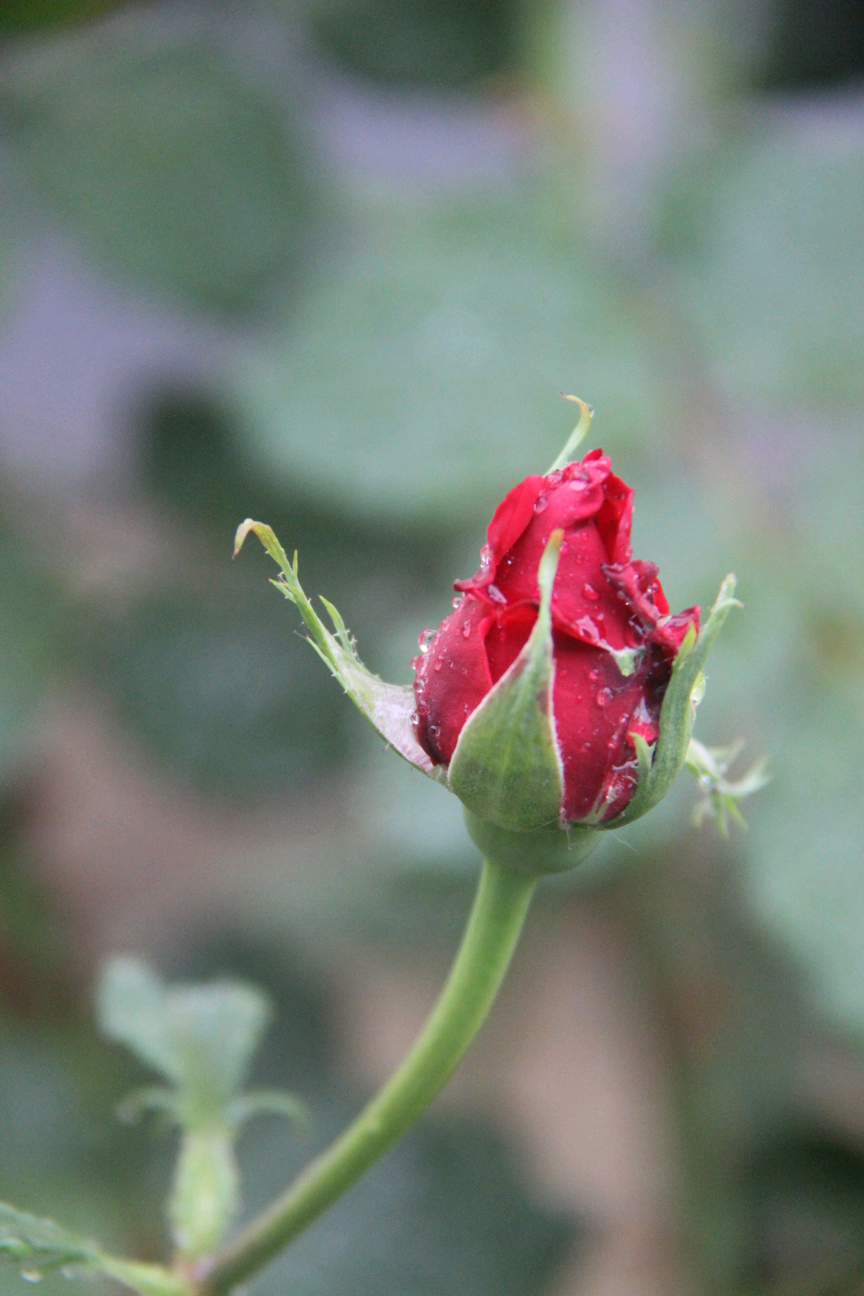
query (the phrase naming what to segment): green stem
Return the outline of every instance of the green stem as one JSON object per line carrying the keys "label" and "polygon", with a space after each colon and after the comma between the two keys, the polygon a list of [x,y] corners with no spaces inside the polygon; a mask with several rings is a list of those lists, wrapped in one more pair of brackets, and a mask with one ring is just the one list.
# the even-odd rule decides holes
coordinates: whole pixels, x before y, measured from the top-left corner
{"label": "green stem", "polygon": [[194,1274],[198,1296],[222,1296],[261,1268],[355,1183],[366,1170],[415,1123],[450,1078],[485,1019],[511,961],[538,878],[485,862],[464,937],[443,991],[415,1045],[397,1071],[335,1143],[310,1165],[289,1189],[234,1240]]}

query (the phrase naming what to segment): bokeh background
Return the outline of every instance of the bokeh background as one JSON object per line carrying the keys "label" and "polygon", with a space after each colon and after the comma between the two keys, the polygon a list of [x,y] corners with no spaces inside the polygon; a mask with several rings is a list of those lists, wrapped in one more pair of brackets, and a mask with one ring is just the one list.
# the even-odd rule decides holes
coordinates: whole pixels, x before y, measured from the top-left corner
{"label": "bokeh background", "polygon": [[448,612],[454,578],[472,573],[490,511],[513,482],[551,462],[574,422],[559,392],[576,392],[598,410],[592,434],[636,493],[635,554],[658,562],[672,609],[712,602],[723,574],[735,569],[743,602],[713,656],[697,734],[711,746],[747,740],[741,763],[768,756],[774,776],[728,841],[689,822],[696,791],[684,781],[651,817],[609,838],[582,873],[545,885],[507,989],[473,1055],[428,1120],[254,1288],[265,1296],[542,1296],[800,1295],[864,1292],[864,197],[864,8],[849,0],[181,0],[126,6],[103,0],[5,0],[0,19],[0,1195],[144,1257],[162,1256],[171,1141],[116,1124],[113,1105],[144,1073],[95,1033],[92,986],[106,955],[133,950],[171,977],[247,976],[268,989],[278,1008],[259,1076],[300,1091],[316,1118],[309,1139],[262,1118],[242,1142],[248,1209],[262,1203],[393,1067],[433,998],[469,902],[477,865],[454,801],[382,749],[297,633],[299,619],[268,585],[269,562],[253,544],[231,565],[232,531],[247,514],[270,522],[299,558],[306,588],[337,603],[373,670],[407,683],[419,633]]}

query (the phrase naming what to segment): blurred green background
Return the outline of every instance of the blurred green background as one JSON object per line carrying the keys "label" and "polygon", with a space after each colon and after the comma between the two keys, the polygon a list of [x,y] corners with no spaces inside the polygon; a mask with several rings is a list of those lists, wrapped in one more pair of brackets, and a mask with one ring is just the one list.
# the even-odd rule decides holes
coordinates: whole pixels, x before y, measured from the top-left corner
{"label": "blurred green background", "polygon": [[[592,435],[636,492],[635,555],[658,562],[672,610],[712,602],[723,574],[734,569],[743,601],[714,655],[696,732],[710,746],[747,739],[742,763],[767,755],[774,781],[743,808],[750,828],[724,842],[689,825],[695,790],[683,784],[651,817],[610,838],[583,873],[546,886],[506,1001],[458,1094],[255,1287],[262,1292],[495,1296],[864,1291],[864,215],[864,9],[809,0],[178,0],[130,6],[90,0],[8,0],[0,12],[0,821],[0,1194],[149,1257],[165,1248],[160,1208],[171,1145],[116,1126],[110,1109],[138,1072],[93,1032],[92,981],[106,954],[133,948],[171,975],[247,974],[267,987],[280,1007],[261,1075],[308,1098],[322,1141],[391,1065],[434,991],[467,906],[477,864],[454,801],[382,751],[304,642],[258,551],[229,563],[233,528],[247,515],[268,521],[299,558],[305,587],[336,602],[373,670],[407,683],[419,633],[447,614],[454,578],[473,572],[488,516],[511,484],[551,463],[574,421],[559,392],[576,392],[597,409]],[[251,1209],[312,1149],[264,1121],[243,1143]]]}

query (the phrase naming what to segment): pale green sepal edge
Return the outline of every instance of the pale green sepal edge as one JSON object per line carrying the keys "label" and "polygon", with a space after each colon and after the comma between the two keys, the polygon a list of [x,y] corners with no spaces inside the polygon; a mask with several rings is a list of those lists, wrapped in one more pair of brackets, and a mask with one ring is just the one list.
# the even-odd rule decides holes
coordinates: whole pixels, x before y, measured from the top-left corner
{"label": "pale green sepal edge", "polygon": [[281,576],[271,583],[297,607],[309,633],[309,641],[359,710],[385,741],[410,764],[437,781],[444,781],[444,770],[433,763],[416,739],[412,721],[416,705],[413,687],[388,684],[367,670],[360,660],[355,645],[335,607],[322,597],[321,601],[333,623],[335,635],[328,630],[317,614],[299,582],[297,554],[291,563],[272,529],[262,523],[247,518],[236,531],[234,553],[235,558],[249,533],[253,532],[281,570]]}
{"label": "pale green sepal edge", "polygon": [[579,422],[559,455],[547,471],[546,476],[561,469],[574,458],[574,453],[586,436],[590,428],[594,415],[594,409],[575,395],[563,395],[563,398],[576,404],[580,407],[581,415]]}
{"label": "pale green sepal edge", "polygon": [[552,700],[555,667],[552,642],[551,595],[563,537],[561,530],[553,532],[539,564],[540,609],[529,639],[514,662],[490,690],[464,724],[449,766],[448,786],[470,812],[504,829],[525,832],[559,825],[563,798],[563,767],[555,731]]}
{"label": "pale green sepal edge", "polygon": [[465,807],[464,818],[469,836],[485,858],[494,862],[497,866],[530,875],[554,874],[571,870],[583,862],[601,839],[598,828],[577,824],[565,827],[555,826],[532,831],[519,831],[502,828],[474,814]]}
{"label": "pale green sepal edge", "polygon": [[640,735],[633,735],[638,761],[638,780],[636,789],[628,805],[620,815],[602,825],[603,830],[616,829],[639,818],[665,797],[684,765],[695,719],[695,710],[705,686],[701,671],[708,654],[720,632],[730,609],[743,606],[734,596],[736,581],[734,574],[729,574],[722,582],[718,596],[700,633],[690,628],[677,654],[661,710],[658,741],[652,749]]}
{"label": "pale green sepal edge", "polygon": [[99,1273],[112,1278],[143,1296],[191,1296],[192,1286],[179,1275],[160,1265],[133,1262],[106,1255],[91,1241],[74,1234],[52,1220],[31,1215],[0,1201],[0,1259],[16,1265],[24,1276],[32,1278],[60,1269],[70,1277]]}

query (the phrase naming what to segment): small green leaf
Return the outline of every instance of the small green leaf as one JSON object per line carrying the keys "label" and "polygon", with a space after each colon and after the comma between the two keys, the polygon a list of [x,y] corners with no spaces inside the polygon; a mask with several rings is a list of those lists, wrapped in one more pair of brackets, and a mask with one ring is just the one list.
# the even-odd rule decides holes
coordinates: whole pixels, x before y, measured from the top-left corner
{"label": "small green leaf", "polygon": [[449,787],[472,814],[507,830],[530,831],[560,823],[563,796],[563,767],[555,733],[552,700],[554,669],[551,615],[551,592],[564,532],[553,532],[537,573],[542,598],[537,619],[524,649],[471,715],[463,727],[447,773]]}
{"label": "small green leaf", "polygon": [[116,958],[106,966],[98,991],[98,1019],[104,1034],[130,1047],[141,1059],[178,1087],[178,1115],[185,1126],[208,1123],[221,1116],[222,1107],[238,1093],[246,1079],[251,1056],[257,1047],[270,1014],[269,1003],[260,991],[240,982],[216,981],[209,984],[169,987],[144,964],[133,958]]}

